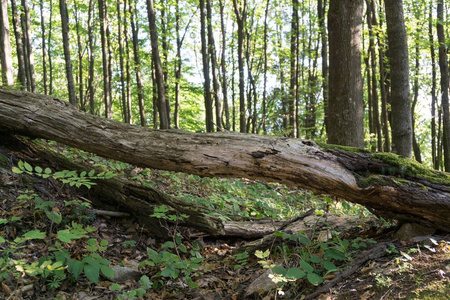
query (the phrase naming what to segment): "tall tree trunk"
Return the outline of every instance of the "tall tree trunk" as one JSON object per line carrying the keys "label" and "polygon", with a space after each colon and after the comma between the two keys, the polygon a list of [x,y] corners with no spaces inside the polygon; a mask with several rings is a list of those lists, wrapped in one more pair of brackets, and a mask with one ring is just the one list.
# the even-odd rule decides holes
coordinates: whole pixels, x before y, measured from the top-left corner
{"label": "tall tree trunk", "polygon": [[[124,67],[124,57],[122,29],[121,5],[121,1],[117,1],[117,7],[118,29],[118,33],[119,55],[119,70],[120,74],[121,92],[122,111],[123,121],[126,123],[130,123],[128,117],[129,113],[128,112],[128,108],[126,96],[125,80]],[[126,12],[124,9],[124,15]]]}
{"label": "tall tree trunk", "polygon": [[75,82],[74,84],[72,65],[70,53],[69,29],[69,23],[67,8],[66,0],[60,0],[59,4],[60,4],[61,23],[62,29],[63,45],[65,61],[67,82],[68,89],[69,101],[72,105],[77,106],[78,103],[75,92]]}
{"label": "tall tree trunk", "polygon": [[8,9],[7,0],[1,0],[0,7],[0,44],[1,42],[0,51],[0,56],[2,75],[2,79],[3,85],[11,86],[14,85],[14,79],[12,61],[12,53],[10,41],[10,31],[9,24]]}
{"label": "tall tree trunk", "polygon": [[265,7],[264,20],[264,25],[263,48],[264,63],[263,78],[263,88],[262,111],[262,120],[261,120],[263,132],[265,134],[267,134],[266,120],[267,112],[267,84],[268,62],[268,57],[267,53],[268,43],[268,23],[267,21],[269,12],[269,8],[270,0],[267,0],[266,3]]}
{"label": "tall tree trunk", "polygon": [[327,127],[328,138],[328,142],[332,144],[336,144],[360,147],[364,147],[363,112],[362,86],[361,67],[361,44],[362,14],[363,4],[361,0],[331,0],[330,5],[328,19],[329,43],[330,47],[329,68],[329,90],[328,121],[332,126]]}
{"label": "tall tree trunk", "polygon": [[210,82],[209,61],[209,54],[207,50],[206,26],[206,21],[205,4],[204,0],[199,0],[200,10],[200,21],[201,45],[202,61],[203,65],[204,85],[204,93],[205,109],[206,117],[205,115],[206,127],[206,131],[210,132],[214,131],[213,115],[212,102]]}
{"label": "tall tree trunk", "polygon": [[36,88],[35,80],[34,67],[34,57],[32,47],[31,34],[30,15],[28,3],[28,0],[22,0],[21,5],[22,3],[23,13],[21,19],[22,23],[23,43],[25,56],[25,63],[26,67],[25,69],[27,76],[27,81],[28,79],[27,86],[29,91],[34,92]]}
{"label": "tall tree trunk", "polygon": [[242,0],[240,6],[237,0],[233,0],[233,4],[238,26],[238,61],[239,83],[239,109],[240,131],[242,134],[247,132],[246,122],[245,101],[245,86],[244,63],[244,40],[245,36],[244,32],[247,15],[247,0]]}
{"label": "tall tree trunk", "polygon": [[225,121],[224,125],[226,130],[230,130],[230,116],[228,100],[228,89],[227,76],[226,67],[227,63],[226,58],[226,46],[227,48],[226,39],[226,28],[224,18],[225,13],[224,12],[224,7],[223,0],[219,0],[220,14],[221,25],[222,41],[221,61],[222,83],[223,107],[225,117]]}
{"label": "tall tree trunk", "polygon": [[126,63],[125,67],[126,77],[126,94],[127,114],[127,119],[129,124],[133,124],[132,118],[132,114],[131,91],[131,87],[130,80],[131,82],[130,67],[130,55],[129,40],[128,33],[127,4],[127,0],[124,0],[124,35],[125,43]]}
{"label": "tall tree trunk", "polygon": [[158,38],[155,13],[154,9],[153,0],[147,0],[147,8],[149,24],[150,29],[150,33],[152,52],[152,56],[153,62],[155,69],[156,81],[158,93],[158,102],[157,100],[159,114],[160,128],[163,129],[168,129],[169,125],[168,114],[166,104],[165,93],[164,76],[162,68],[161,60],[159,52]]}
{"label": "tall tree trunk", "polygon": [[384,0],[385,4],[387,28],[389,52],[389,57],[391,80],[391,103],[392,119],[391,124],[393,149],[395,153],[407,157],[411,157],[412,153],[412,134],[411,105],[409,79],[409,64],[407,38],[403,14],[403,0]]}
{"label": "tall tree trunk", "polygon": [[45,23],[44,14],[43,10],[44,0],[41,0],[40,3],[41,31],[42,37],[41,35],[42,51],[42,61],[43,75],[43,79],[44,93],[48,95],[48,90],[47,61],[46,63],[47,57],[46,40],[45,29],[46,31]]}
{"label": "tall tree trunk", "polygon": [[422,163],[421,153],[420,146],[417,141],[415,133],[415,108],[417,104],[419,95],[419,91],[420,59],[420,54],[419,39],[421,33],[418,26],[416,34],[415,47],[415,64],[414,68],[415,68],[413,84],[413,99],[411,108],[412,130],[412,134],[413,148],[414,158],[420,163]]}
{"label": "tall tree trunk", "polygon": [[26,81],[25,60],[23,46],[23,37],[22,39],[20,20],[19,14],[15,0],[11,0],[11,4],[12,20],[14,31],[16,46],[17,57],[18,63],[18,78],[22,89],[25,90],[26,88]]}
{"label": "tall tree trunk", "polygon": [[170,112],[171,111],[169,93],[169,73],[168,75],[169,68],[168,66],[169,62],[168,58],[169,52],[168,29],[166,11],[168,15],[171,12],[167,12],[166,5],[168,4],[163,0],[159,3],[161,3],[161,32],[162,60],[162,64],[165,92],[165,103],[168,122],[169,129],[171,125],[171,121]]}
{"label": "tall tree trunk", "polygon": [[100,23],[101,46],[102,50],[103,87],[105,111],[105,117],[109,119],[112,118],[112,108],[110,83],[110,79],[108,61],[108,53],[107,36],[106,32],[108,27],[107,12],[106,5],[104,0],[98,0]]}
{"label": "tall tree trunk", "polygon": [[135,9],[136,11],[136,3],[132,4],[131,0],[129,0],[129,6],[130,18],[132,33],[132,39],[134,59],[135,71],[136,82],[137,86],[138,102],[139,109],[140,121],[141,126],[146,126],[146,118],[144,100],[144,92],[141,75],[141,65],[139,52],[139,48],[138,27],[136,23],[137,21],[136,14]]}
{"label": "tall tree trunk", "polygon": [[429,12],[428,24],[429,34],[429,38],[431,61],[432,72],[431,93],[431,137],[432,159],[432,164],[435,170],[439,169],[439,165],[437,157],[436,124],[436,104],[437,100],[436,93],[436,84],[437,86],[436,79],[436,63],[434,42],[433,31],[433,1],[430,1]]}
{"label": "tall tree trunk", "polygon": [[81,27],[79,15],[79,11],[75,5],[75,15],[76,29],[77,43],[78,65],[77,64],[78,69],[77,76],[76,74],[78,89],[78,100],[80,104],[80,108],[84,111],[86,111],[86,102],[84,98],[84,90],[83,67],[83,54],[84,52],[83,47],[81,41],[81,33],[80,35]]}
{"label": "tall tree trunk", "polygon": [[298,23],[299,21],[298,14],[299,4],[298,0],[292,0],[292,10],[290,39],[290,81],[288,106],[289,118],[288,133],[290,137],[297,137],[297,125],[295,112],[298,89],[298,65],[297,67],[299,49],[298,48],[298,43],[299,27]]}
{"label": "tall tree trunk", "polygon": [[175,5],[175,20],[176,42],[177,49],[176,52],[176,57],[174,70],[175,78],[175,96],[174,119],[174,124],[176,130],[180,128],[179,120],[180,100],[180,86],[182,66],[181,53],[181,43],[182,45],[180,34],[180,24],[181,20],[180,13],[179,0],[176,0]]}
{"label": "tall tree trunk", "polygon": [[88,37],[89,59],[88,84],[89,106],[89,111],[93,116],[95,113],[95,102],[94,73],[94,65],[95,61],[94,56],[94,41],[93,30],[94,26],[93,22],[94,4],[93,0],[89,0],[88,19]]}
{"label": "tall tree trunk", "polygon": [[214,99],[216,119],[216,127],[217,131],[222,131],[222,116],[221,107],[222,109],[220,94],[220,88],[219,83],[217,61],[216,52],[212,20],[211,4],[211,0],[206,0],[207,21],[208,41],[208,48],[210,56],[211,64],[211,70],[213,78],[213,83]]}
{"label": "tall tree trunk", "polygon": [[326,13],[325,15],[327,0],[318,0],[318,14],[319,26],[321,41],[321,52],[322,74],[322,86],[324,114],[324,120],[325,128],[329,126],[328,123],[328,112],[327,114],[328,108],[328,55],[326,25],[325,21]]}
{"label": "tall tree trunk", "polygon": [[53,64],[51,48],[52,44],[52,30],[53,6],[53,2],[54,1],[50,0],[49,15],[49,27],[47,43],[48,47],[48,53],[49,73],[49,95],[53,95]]}
{"label": "tall tree trunk", "polygon": [[[389,132],[388,115],[388,107],[387,109],[388,100],[386,80],[387,75],[385,69],[385,54],[384,50],[385,48],[385,44],[382,40],[378,30],[376,34],[377,35],[378,53],[379,69],[380,77],[379,82],[382,107],[381,112],[381,116],[382,132],[384,140],[383,149],[384,152],[390,152],[391,150],[390,136]],[[382,28],[382,22],[380,18],[380,23],[379,27]],[[375,10],[372,12],[375,14]],[[374,15],[374,21],[376,18]]]}
{"label": "tall tree trunk", "polygon": [[442,141],[444,150],[444,167],[446,172],[450,172],[450,122],[449,101],[449,97],[448,93],[449,85],[448,64],[447,53],[446,40],[444,30],[444,5],[443,0],[438,0],[437,5],[437,13],[438,19],[437,26],[437,30],[439,45],[439,64],[441,75],[441,86],[442,98],[441,102],[443,122],[443,137]]}

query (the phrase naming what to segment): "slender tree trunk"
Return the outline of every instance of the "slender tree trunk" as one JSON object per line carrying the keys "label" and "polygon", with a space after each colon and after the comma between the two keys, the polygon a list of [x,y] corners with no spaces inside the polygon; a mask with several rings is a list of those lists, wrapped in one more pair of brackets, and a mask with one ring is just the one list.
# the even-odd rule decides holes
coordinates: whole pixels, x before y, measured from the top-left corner
{"label": "slender tree trunk", "polygon": [[[381,39],[380,33],[377,32],[378,53],[379,69],[380,77],[379,82],[382,107],[381,112],[382,134],[384,139],[383,150],[385,152],[391,152],[388,118],[388,110],[387,106],[388,100],[386,81],[385,62],[384,57],[385,59],[384,48],[385,48],[384,43]],[[380,23],[379,27],[382,28],[382,23],[380,18]],[[372,12],[375,14],[375,11]],[[374,20],[376,19],[374,16]]]}
{"label": "slender tree trunk", "polygon": [[245,35],[244,33],[247,14],[247,0],[242,0],[241,7],[238,0],[233,0],[234,9],[237,21],[238,27],[238,60],[239,82],[239,100],[240,132],[245,134],[247,131],[246,121],[245,100],[245,86],[244,63],[244,41]]}
{"label": "slender tree trunk", "polygon": [[403,14],[403,0],[384,0],[385,4],[387,28],[389,51],[389,57],[391,80],[391,103],[392,119],[391,124],[393,149],[398,154],[407,157],[411,157],[412,153],[412,133],[411,110],[411,105],[409,79],[409,68],[408,49],[406,32]]}
{"label": "slender tree trunk", "polygon": [[266,3],[264,17],[264,22],[263,53],[264,57],[263,84],[263,88],[262,111],[262,120],[261,120],[263,132],[265,134],[267,134],[266,120],[267,110],[267,83],[268,61],[268,57],[267,53],[268,43],[268,23],[267,21],[269,12],[269,8],[270,0],[267,0]]}
{"label": "slender tree trunk", "polygon": [[175,5],[175,20],[176,42],[177,48],[174,72],[175,74],[175,96],[174,119],[174,124],[176,130],[180,128],[179,120],[180,100],[180,86],[182,66],[181,53],[181,48],[180,25],[181,20],[180,13],[179,0],[176,0]]}
{"label": "slender tree trunk", "polygon": [[227,65],[226,56],[226,46],[227,48],[226,39],[226,28],[224,20],[224,7],[223,0],[219,0],[220,14],[221,25],[222,41],[221,61],[222,83],[223,106],[223,110],[225,115],[225,121],[224,125],[226,130],[230,130],[230,116],[228,100],[228,85],[227,80],[226,63]]}
{"label": "slender tree trunk", "polygon": [[136,23],[137,22],[135,9],[136,10],[135,3],[133,7],[131,0],[129,0],[130,22],[131,22],[133,50],[134,58],[135,72],[137,88],[140,122],[141,126],[146,126],[146,118],[144,102],[144,91],[141,76],[141,64],[139,52],[139,48],[138,27]]}
{"label": "slender tree trunk", "polygon": [[48,46],[48,53],[49,73],[49,95],[53,95],[53,64],[51,48],[52,44],[52,30],[53,6],[53,2],[54,1],[50,0],[49,17],[49,27],[47,44]]}
{"label": "slender tree trunk", "polygon": [[168,29],[166,13],[169,14],[166,9],[167,3],[163,0],[161,2],[161,28],[162,64],[165,92],[165,104],[167,116],[168,123],[169,129],[171,125],[171,120],[170,113],[171,111],[169,93],[169,76],[168,72],[169,70],[168,63],[169,48],[168,33]]}
{"label": "slender tree trunk", "polygon": [[69,23],[67,8],[66,0],[60,0],[59,4],[60,4],[61,23],[62,29],[63,44],[65,61],[67,82],[68,89],[69,101],[72,105],[77,106],[78,103],[75,92],[75,82],[74,84],[72,65],[70,53],[69,29]]}
{"label": "slender tree trunk", "polygon": [[201,28],[200,30],[201,36],[201,47],[203,68],[204,82],[204,95],[206,118],[205,117],[206,125],[206,131],[210,132],[214,131],[213,115],[212,102],[210,82],[209,61],[209,54],[207,48],[206,26],[206,21],[205,4],[204,0],[199,0],[200,10]]}
{"label": "slender tree trunk", "polygon": [[298,44],[299,24],[298,26],[299,19],[298,14],[299,4],[298,0],[292,0],[292,8],[291,29],[290,36],[291,34],[290,47],[290,77],[289,100],[288,104],[289,110],[289,124],[288,131],[290,137],[297,137],[297,125],[295,112],[296,102],[298,90],[298,65],[297,67],[299,49],[298,48]]}
{"label": "slender tree trunk", "polygon": [[17,10],[17,6],[15,0],[11,0],[11,4],[12,20],[14,31],[16,46],[17,57],[18,63],[18,77],[22,90],[26,90],[26,81],[25,60],[23,48],[23,40],[21,32],[21,28],[19,14]]}
{"label": "slender tree trunk", "polygon": [[[232,100],[232,129],[235,133],[236,129],[236,97],[235,82],[235,78],[236,62],[234,52],[235,54],[234,44],[233,42],[231,46],[231,50],[232,56],[231,54],[232,66],[231,82]],[[233,21],[232,28],[232,32],[234,32],[235,26]]]}
{"label": "slender tree trunk", "polygon": [[420,31],[416,32],[415,55],[415,71],[413,83],[413,99],[411,108],[412,130],[413,148],[414,158],[420,163],[422,163],[421,153],[420,149],[420,145],[418,144],[417,139],[415,133],[415,108],[417,104],[418,100],[419,92],[419,78],[420,72],[419,74],[420,62],[420,50],[418,40],[420,35]]}
{"label": "slender tree trunk", "polygon": [[328,142],[332,144],[336,144],[360,147],[364,147],[363,112],[362,86],[361,67],[361,42],[362,16],[363,4],[361,0],[331,0],[330,5],[328,19],[329,43],[330,44],[329,89],[328,122],[333,125],[328,127],[327,126]]}
{"label": "slender tree trunk", "polygon": [[439,64],[441,75],[441,86],[442,98],[441,102],[443,122],[443,137],[442,142],[444,150],[444,168],[446,172],[450,172],[450,123],[449,100],[448,90],[449,86],[448,63],[447,54],[446,39],[444,31],[444,0],[438,0],[437,5],[437,13],[438,19],[437,26],[437,30],[439,45]]}
{"label": "slender tree trunk", "polygon": [[28,81],[27,86],[31,92],[35,92],[36,88],[35,80],[34,67],[34,57],[32,48],[31,37],[30,13],[29,11],[28,0],[22,0],[22,9],[23,7],[22,21],[23,43],[25,55],[26,70],[27,76]]}
{"label": "slender tree trunk", "polygon": [[109,119],[112,118],[112,104],[111,100],[110,79],[108,63],[108,53],[107,36],[106,32],[108,26],[106,4],[105,6],[104,0],[98,0],[99,13],[100,21],[100,29],[101,41],[102,55],[103,77],[103,87],[105,111],[105,117]]}
{"label": "slender tree trunk", "polygon": [[80,104],[80,108],[84,111],[86,111],[86,102],[84,98],[84,90],[83,67],[83,54],[84,52],[81,41],[81,37],[80,30],[81,26],[79,16],[79,12],[77,8],[77,6],[75,6],[75,13],[76,29],[77,43],[78,65],[78,72],[76,76],[77,80],[78,90],[78,100]]}
{"label": "slender tree trunk", "polygon": [[213,78],[213,83],[214,99],[216,119],[216,127],[217,131],[222,131],[222,116],[221,107],[222,109],[220,94],[220,88],[219,83],[217,62],[214,35],[212,23],[211,0],[206,0],[207,21],[208,41],[208,48],[210,56],[211,64],[211,70]]}
{"label": "slender tree trunk", "polygon": [[94,56],[94,41],[93,30],[94,26],[92,18],[94,11],[94,4],[93,0],[89,0],[88,21],[88,36],[89,58],[88,90],[89,98],[89,111],[93,116],[95,113],[95,103],[94,74],[94,65],[95,61]]}
{"label": "slender tree trunk", "polygon": [[165,96],[165,91],[164,76],[159,51],[155,12],[154,9],[153,0],[147,0],[147,6],[148,16],[150,31],[151,44],[152,50],[152,57],[155,69],[156,81],[158,92],[158,106],[160,125],[161,129],[169,129],[169,122]]}
{"label": "slender tree trunk", "polygon": [[48,90],[47,61],[46,63],[47,57],[46,40],[45,29],[46,31],[45,23],[44,14],[43,10],[44,0],[41,0],[40,3],[41,31],[42,37],[41,35],[42,51],[42,61],[43,75],[43,79],[44,93],[48,95]]}
{"label": "slender tree trunk", "polygon": [[12,51],[10,41],[10,31],[9,24],[8,9],[7,0],[1,0],[0,7],[0,44],[1,42],[0,50],[1,62],[2,78],[3,85],[11,86],[14,85],[14,79],[12,61]]}
{"label": "slender tree trunk", "polygon": [[328,54],[327,41],[326,24],[325,20],[326,14],[325,15],[327,2],[326,0],[318,0],[318,12],[319,26],[321,41],[321,52],[322,74],[322,86],[323,96],[324,116],[324,120],[325,128],[329,127],[328,122],[328,112],[327,114],[328,108]]}
{"label": "slender tree trunk", "polygon": [[436,124],[436,104],[437,100],[436,93],[436,76],[437,78],[436,71],[436,63],[434,42],[433,31],[433,1],[430,1],[429,12],[428,26],[429,32],[429,39],[431,59],[432,74],[431,91],[431,136],[432,158],[432,164],[435,170],[439,169],[439,165],[437,157]]}
{"label": "slender tree trunk", "polygon": [[[123,121],[126,123],[130,123],[128,117],[129,113],[128,112],[128,108],[126,96],[125,80],[124,67],[124,56],[123,43],[122,28],[121,5],[121,1],[117,1],[117,7],[118,29],[118,33],[119,55],[119,70],[120,74],[121,92],[122,111]],[[126,13],[125,10],[124,13]]]}
{"label": "slender tree trunk", "polygon": [[127,0],[125,0],[124,3],[124,36],[125,44],[126,62],[125,66],[126,78],[126,93],[127,117],[128,123],[131,124],[133,123],[132,118],[132,105],[131,101],[130,78],[130,54],[129,41],[128,32],[127,5]]}

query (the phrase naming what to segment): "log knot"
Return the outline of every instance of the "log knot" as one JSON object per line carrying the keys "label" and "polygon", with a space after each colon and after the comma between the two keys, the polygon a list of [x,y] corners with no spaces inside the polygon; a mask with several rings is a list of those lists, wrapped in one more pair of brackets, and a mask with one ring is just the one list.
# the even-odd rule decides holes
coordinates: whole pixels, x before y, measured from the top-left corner
{"label": "log knot", "polygon": [[281,152],[275,149],[269,149],[271,150],[263,151],[257,151],[251,152],[251,156],[255,158],[262,158],[269,155],[275,155]]}

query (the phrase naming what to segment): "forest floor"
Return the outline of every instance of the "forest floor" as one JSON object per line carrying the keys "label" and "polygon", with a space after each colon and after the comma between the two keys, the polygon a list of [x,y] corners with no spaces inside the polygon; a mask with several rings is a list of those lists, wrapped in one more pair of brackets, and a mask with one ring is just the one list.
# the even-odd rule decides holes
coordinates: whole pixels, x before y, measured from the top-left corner
{"label": "forest floor", "polygon": [[[313,208],[314,214],[326,218],[344,218],[346,226],[317,231],[294,233],[275,233],[279,238],[266,249],[248,252],[245,247],[251,240],[239,238],[216,237],[176,225],[178,216],[171,216],[163,206],[154,212],[161,220],[161,226],[167,226],[171,235],[165,240],[157,239],[131,216],[114,217],[92,210],[88,199],[77,196],[76,190],[53,176],[35,176],[14,172],[13,168],[18,162],[10,152],[0,147],[0,299],[208,299],[366,299],[450,299],[450,236],[438,232],[430,236],[395,238],[396,225],[376,218],[362,207],[277,184],[234,179],[213,179],[183,174],[136,168],[129,165],[84,154],[80,155],[74,150],[60,150],[66,154],[81,157],[93,164],[101,164],[110,171],[149,182],[166,193],[208,205],[212,214],[227,220],[270,220],[291,219]],[[110,279],[110,264],[131,272],[118,279]],[[328,287],[322,294],[314,295],[314,291],[324,286]],[[36,172],[36,166],[22,165],[22,169],[32,168]],[[47,174],[43,167],[40,173]]]}

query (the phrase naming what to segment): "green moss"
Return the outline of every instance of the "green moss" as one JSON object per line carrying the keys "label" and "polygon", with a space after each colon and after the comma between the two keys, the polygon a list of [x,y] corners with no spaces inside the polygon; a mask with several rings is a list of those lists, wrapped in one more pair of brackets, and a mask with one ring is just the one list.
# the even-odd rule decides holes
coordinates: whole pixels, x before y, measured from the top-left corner
{"label": "green moss", "polygon": [[[375,175],[368,174],[359,178],[359,183],[363,186],[369,186],[371,182],[374,183],[381,183],[383,175],[388,176],[395,176],[398,184],[403,182],[398,178],[422,178],[432,183],[444,185],[450,185],[450,174],[430,169],[417,162],[417,161],[390,153],[378,152],[380,153],[373,153],[367,158],[377,162],[385,163],[386,167],[381,170],[381,174]],[[326,151],[334,149],[341,151],[352,153],[370,154],[371,152],[365,149],[345,146],[321,143],[317,143],[320,147]]]}
{"label": "green moss", "polygon": [[326,151],[334,149],[347,152],[354,153],[369,153],[371,152],[366,149],[347,146],[338,145],[322,143],[320,142],[316,142],[322,149]]}
{"label": "green moss", "polygon": [[372,160],[380,161],[386,163],[390,167],[386,169],[387,173],[386,175],[394,175],[402,177],[417,178],[423,178],[432,183],[447,185],[450,185],[450,174],[430,169],[415,161],[411,159],[399,156],[395,154],[391,153],[374,153],[372,156]]}

